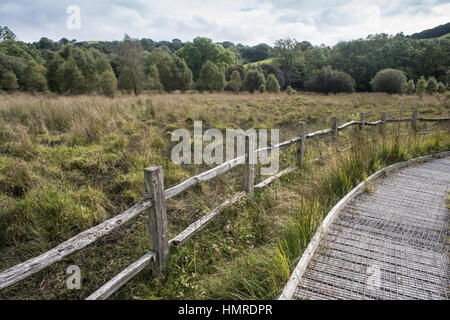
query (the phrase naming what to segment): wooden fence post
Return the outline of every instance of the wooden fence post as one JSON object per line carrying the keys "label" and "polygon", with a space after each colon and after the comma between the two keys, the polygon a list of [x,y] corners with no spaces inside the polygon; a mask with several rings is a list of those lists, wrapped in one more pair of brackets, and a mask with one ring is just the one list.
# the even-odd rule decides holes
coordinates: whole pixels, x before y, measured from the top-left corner
{"label": "wooden fence post", "polygon": [[414,132],[415,134],[417,131],[417,124],[418,112],[417,110],[413,110],[412,114],[411,123],[411,128]]}
{"label": "wooden fence post", "polygon": [[365,112],[360,112],[360,119],[361,123],[359,128],[361,129],[359,130],[364,130],[365,124]]}
{"label": "wooden fence post", "polygon": [[301,121],[299,122],[298,123],[298,130],[300,138],[299,145],[297,149],[296,156],[296,163],[298,167],[302,164],[304,157],[304,153],[306,138],[306,122]]}
{"label": "wooden fence post", "polygon": [[382,122],[380,128],[381,134],[384,134],[385,132],[385,128],[387,116],[387,112],[385,111],[383,112],[382,112],[381,116],[381,120]]}
{"label": "wooden fence post", "polygon": [[166,207],[166,203],[164,185],[164,177],[163,168],[160,166],[152,166],[152,167],[144,169],[144,173],[147,193],[147,196],[151,198],[151,206],[148,211],[150,230],[151,244],[152,250],[156,252],[156,257],[152,267],[155,276],[161,276],[166,274],[169,253],[168,232]]}
{"label": "wooden fence post", "polygon": [[244,191],[248,193],[249,198],[251,199],[253,198],[254,188],[255,166],[255,140],[255,136],[251,134],[247,134],[245,137],[245,153],[244,176]]}
{"label": "wooden fence post", "polygon": [[339,121],[338,117],[334,116],[332,118],[333,139],[333,144],[336,144],[338,135],[338,121]]}

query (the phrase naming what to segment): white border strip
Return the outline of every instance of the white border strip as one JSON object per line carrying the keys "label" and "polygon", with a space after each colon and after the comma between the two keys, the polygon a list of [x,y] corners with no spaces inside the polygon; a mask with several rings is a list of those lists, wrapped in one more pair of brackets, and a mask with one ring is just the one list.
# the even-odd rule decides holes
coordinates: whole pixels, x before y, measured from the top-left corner
{"label": "white border strip", "polygon": [[[354,188],[335,205],[328,214],[316,232],[313,238],[308,245],[296,267],[295,267],[289,280],[285,286],[278,300],[291,300],[296,289],[310,261],[322,238],[342,208],[352,199],[363,192],[365,182],[363,181]],[[437,158],[441,158],[446,156],[450,156],[450,151],[449,151],[428,155],[391,165],[376,172],[366,179],[366,182],[370,182],[383,174],[386,174],[398,169],[405,167],[413,163],[430,160]]]}

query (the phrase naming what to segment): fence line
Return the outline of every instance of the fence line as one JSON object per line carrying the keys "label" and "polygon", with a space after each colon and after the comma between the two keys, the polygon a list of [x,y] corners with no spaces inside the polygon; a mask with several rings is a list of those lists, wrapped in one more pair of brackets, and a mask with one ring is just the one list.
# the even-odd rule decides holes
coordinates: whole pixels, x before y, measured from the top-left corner
{"label": "fence line", "polygon": [[[91,300],[106,299],[135,275],[151,263],[155,275],[164,275],[166,272],[169,248],[178,248],[196,233],[201,230],[227,207],[246,197],[251,198],[254,191],[264,188],[283,175],[294,170],[296,167],[289,167],[270,177],[254,186],[255,167],[250,162],[253,140],[253,136],[247,134],[245,138],[245,155],[233,159],[200,174],[192,177],[171,188],[164,190],[164,179],[162,167],[145,168],[145,182],[147,190],[147,196],[130,208],[118,215],[78,234],[54,248],[38,256],[10,268],[0,273],[0,290],[10,286],[36,273],[91,244],[106,235],[116,230],[146,210],[148,210],[150,226],[151,250],[125,269],[87,298]],[[193,186],[212,179],[232,169],[240,164],[244,164],[244,191],[236,193],[232,198],[225,201],[207,214],[190,225],[173,239],[168,240],[167,229],[167,216],[165,202]],[[287,148],[298,143],[296,154],[296,166],[301,166],[304,156],[306,140],[333,133],[333,143],[337,140],[339,131],[354,125],[358,125],[360,130],[364,130],[365,126],[375,126],[380,124],[384,127],[386,123],[395,122],[411,122],[411,128],[415,133],[417,129],[417,121],[429,122],[448,121],[450,118],[420,118],[414,110],[411,118],[395,119],[387,119],[387,113],[383,111],[381,120],[370,122],[365,121],[365,113],[361,112],[359,121],[350,121],[338,127],[339,120],[335,117],[332,118],[332,127],[306,134],[306,122],[298,122],[299,135],[276,145],[256,150],[254,155],[256,159],[263,153]]]}

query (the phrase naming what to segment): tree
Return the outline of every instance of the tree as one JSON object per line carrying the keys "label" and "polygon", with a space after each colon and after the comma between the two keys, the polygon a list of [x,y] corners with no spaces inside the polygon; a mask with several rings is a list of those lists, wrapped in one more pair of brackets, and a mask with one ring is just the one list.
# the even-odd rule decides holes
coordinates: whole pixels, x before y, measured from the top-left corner
{"label": "tree", "polygon": [[59,68],[65,61],[61,56],[59,53],[50,53],[49,56],[49,60],[46,65],[47,69],[46,76],[49,89],[53,92],[60,92],[60,88],[58,72],[60,72]]}
{"label": "tree", "polygon": [[16,41],[16,35],[6,26],[2,27],[1,25],[0,28],[0,41],[8,41],[12,42]]}
{"label": "tree", "polygon": [[397,93],[401,93],[406,84],[406,77],[403,71],[394,69],[388,69],[384,69],[379,71],[372,80],[371,83],[372,89],[377,92],[384,92],[392,94]]}
{"label": "tree", "polygon": [[58,75],[57,79],[59,86],[59,91],[64,93],[75,94],[80,94],[84,93],[84,78],[81,72],[76,65],[74,60],[70,56],[69,59],[62,64],[58,69],[57,74]]}
{"label": "tree", "polygon": [[110,97],[114,97],[116,93],[118,84],[116,77],[111,67],[102,73],[100,77],[100,89],[102,93],[106,96]]}
{"label": "tree", "polygon": [[151,64],[148,69],[147,75],[148,74],[146,87],[151,90],[163,91],[164,88],[160,81],[159,73],[157,68],[155,64]]}
{"label": "tree", "polygon": [[351,92],[355,91],[355,82],[353,78],[349,75],[343,72],[334,70],[329,66],[327,66],[316,72],[305,83],[305,89],[309,91],[326,93]]}
{"label": "tree", "polygon": [[136,96],[140,93],[143,87],[144,79],[144,75],[142,55],[143,51],[141,43],[137,40],[132,39],[127,35],[125,35],[124,40],[118,51],[119,73],[119,87],[129,92],[133,91]]}
{"label": "tree", "polygon": [[280,86],[277,79],[276,78],[273,74],[270,74],[267,81],[266,86],[266,91],[272,93],[279,93],[280,91]]}
{"label": "tree", "polygon": [[273,63],[267,64],[269,63],[266,63],[259,65],[259,67],[263,73],[267,82],[269,75],[273,74],[277,80],[281,88],[284,87],[285,82],[285,78],[283,72]]}
{"label": "tree", "polygon": [[236,62],[234,53],[230,50],[225,48],[218,44],[214,44],[211,39],[198,37],[191,42],[185,43],[184,47],[177,51],[176,53],[179,57],[184,59],[192,72],[194,81],[198,81],[200,74],[200,70],[207,60],[213,62],[223,74],[228,67],[229,66],[235,64]]}
{"label": "tree", "polygon": [[252,69],[247,72],[247,73],[244,79],[244,88],[251,93],[252,93],[257,90],[261,90],[260,89],[261,86],[265,86],[265,80],[264,76],[261,72],[256,69]]}
{"label": "tree", "polygon": [[430,77],[427,82],[426,85],[426,90],[428,94],[432,94],[437,91],[438,87],[438,83],[434,77]]}
{"label": "tree", "polygon": [[157,48],[147,55],[145,59],[146,65],[150,67],[151,64],[154,64],[158,70],[160,82],[164,88],[165,91],[170,92],[176,90],[186,91],[192,87],[192,73],[189,69],[185,61],[179,57],[168,52],[161,48]]}
{"label": "tree", "polygon": [[414,94],[415,90],[415,87],[414,82],[412,79],[408,81],[406,86],[406,90],[407,94]]}
{"label": "tree", "polygon": [[426,81],[424,77],[422,75],[418,81],[416,87],[416,94],[420,96],[421,96],[425,93],[426,85]]}
{"label": "tree", "polygon": [[236,65],[232,65],[227,68],[225,74],[225,79],[226,81],[230,81],[231,76],[234,71],[238,71],[241,79],[244,79],[245,75],[245,68],[242,64],[238,64]]}
{"label": "tree", "polygon": [[45,76],[46,71],[44,67],[37,64],[32,61],[24,71],[24,73],[22,81],[24,85],[24,89],[28,91],[35,92],[37,91],[42,92],[48,91],[47,80]]}
{"label": "tree", "polygon": [[4,91],[13,92],[17,90],[19,87],[16,75],[13,72],[9,71],[11,72],[7,72],[2,78],[0,84]]}
{"label": "tree", "polygon": [[233,71],[230,77],[230,79],[228,83],[228,86],[232,91],[237,92],[241,89],[242,85],[242,82],[241,77],[239,71],[235,70],[236,71]]}
{"label": "tree", "polygon": [[225,83],[225,79],[223,73],[219,71],[216,65],[210,61],[207,61],[202,67],[200,72],[200,76],[198,82],[198,86],[199,90],[207,90],[211,92],[214,91],[222,91],[224,87]]}

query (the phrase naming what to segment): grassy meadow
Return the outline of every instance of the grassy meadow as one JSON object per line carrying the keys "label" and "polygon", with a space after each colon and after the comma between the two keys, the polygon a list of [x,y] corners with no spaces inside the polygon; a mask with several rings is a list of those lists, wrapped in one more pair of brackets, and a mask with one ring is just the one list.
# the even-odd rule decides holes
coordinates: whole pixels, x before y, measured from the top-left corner
{"label": "grassy meadow", "polygon": [[[82,231],[118,214],[140,200],[145,194],[143,168],[153,165],[163,165],[166,189],[209,168],[205,165],[174,165],[170,158],[172,147],[177,143],[170,140],[171,133],[178,128],[185,128],[193,132],[193,120],[203,120],[203,129],[250,128],[280,128],[280,141],[296,136],[296,121],[307,121],[307,132],[330,127],[332,116],[338,116],[341,123],[358,119],[360,111],[365,111],[367,121],[379,120],[382,111],[388,111],[388,118],[409,117],[414,108],[424,117],[450,116],[450,100],[447,95],[417,96],[364,93],[330,95],[302,94],[173,94],[119,96],[113,99],[98,96],[0,95],[0,271],[8,268],[46,251]],[[117,299],[270,299],[276,298],[317,227],[328,211],[340,198],[371,173],[387,165],[422,155],[450,149],[450,128],[448,123],[419,123],[419,127],[425,134],[410,135],[410,124],[388,124],[383,135],[378,128],[369,127],[362,136],[355,126],[341,132],[337,145],[333,146],[330,137],[308,140],[305,164],[256,196],[253,202],[243,201],[228,209],[182,248],[171,251],[168,276],[154,280],[149,269],[143,271],[110,298]],[[151,248],[146,215],[142,214],[138,219],[70,257],[0,292],[0,299],[83,299]],[[242,167],[237,167],[228,173],[196,187],[167,202],[170,239],[222,201],[242,189]],[[82,289],[66,290],[66,268],[74,264],[80,266],[82,274]],[[294,161],[292,152],[288,150],[281,154],[282,169]],[[231,225],[231,232],[224,232],[224,225]],[[257,182],[262,180],[257,170]]]}

